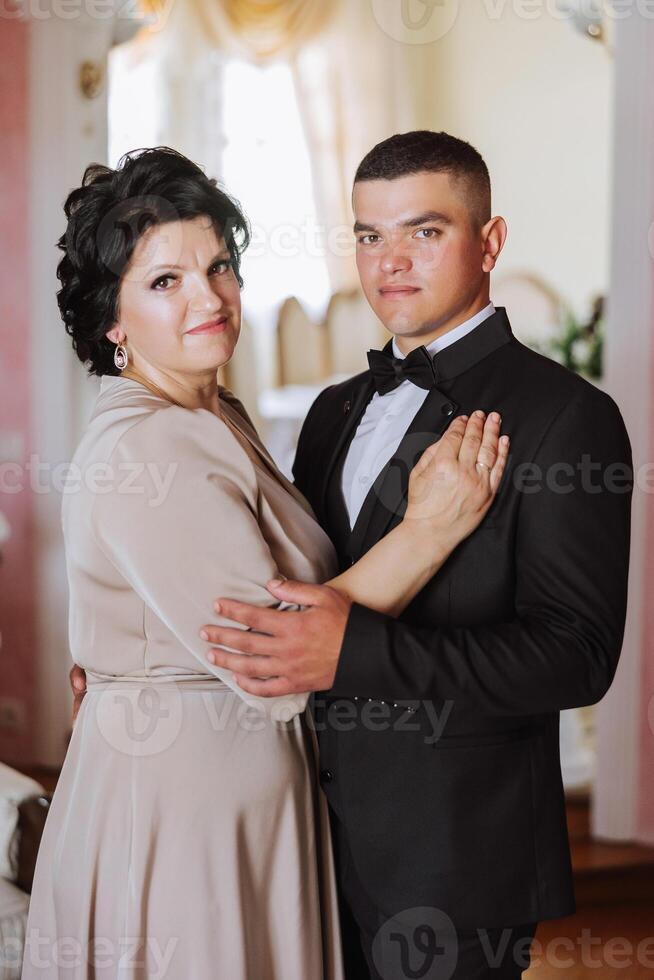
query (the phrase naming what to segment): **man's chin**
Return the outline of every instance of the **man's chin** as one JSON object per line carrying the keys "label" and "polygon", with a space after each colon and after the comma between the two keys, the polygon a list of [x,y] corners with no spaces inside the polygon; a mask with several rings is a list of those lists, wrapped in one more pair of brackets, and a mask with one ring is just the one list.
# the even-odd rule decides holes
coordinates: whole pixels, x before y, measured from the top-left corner
{"label": "man's chin", "polygon": [[398,338],[414,339],[424,333],[429,331],[429,327],[421,321],[416,322],[414,317],[398,315],[391,318],[380,318],[386,330]]}

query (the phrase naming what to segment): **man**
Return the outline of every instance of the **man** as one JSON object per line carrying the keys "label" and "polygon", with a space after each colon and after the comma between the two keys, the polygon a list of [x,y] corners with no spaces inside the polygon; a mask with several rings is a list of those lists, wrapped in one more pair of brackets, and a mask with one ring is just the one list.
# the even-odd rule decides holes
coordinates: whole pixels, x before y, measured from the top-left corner
{"label": "man", "polygon": [[353,198],[358,267],[365,295],[394,340],[381,352],[370,352],[370,371],[320,393],[303,426],[294,467],[294,478],[337,548],[342,568],[355,561],[402,519],[409,470],[420,452],[440,435],[454,414],[498,410],[511,440],[511,455],[502,487],[487,517],[397,620],[348,601],[327,587],[288,582],[269,585],[273,596],[306,606],[300,613],[257,609],[220,597],[220,613],[252,631],[205,626],[211,642],[240,652],[212,649],[208,658],[235,671],[244,689],[262,695],[316,690],[313,713],[320,746],[322,784],[330,805],[340,887],[347,975],[353,980],[371,977],[515,978],[529,965],[528,947],[539,920],[571,914],[574,903],[558,745],[559,711],[601,700],[613,679],[622,641],[626,603],[631,485],[631,453],[622,418],[609,396],[514,340],[505,311],[490,303],[490,276],[506,239],[505,220],[491,215],[490,179],[485,163],[473,147],[444,133],[416,132],[392,137],[373,148],[356,171]]}

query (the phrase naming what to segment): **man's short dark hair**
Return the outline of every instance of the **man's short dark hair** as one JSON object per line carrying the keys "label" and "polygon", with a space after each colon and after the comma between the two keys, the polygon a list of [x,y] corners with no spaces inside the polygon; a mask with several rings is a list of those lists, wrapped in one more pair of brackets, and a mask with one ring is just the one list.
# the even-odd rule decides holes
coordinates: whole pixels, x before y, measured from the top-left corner
{"label": "man's short dark hair", "polygon": [[137,150],[124,154],[115,169],[99,164],[91,164],[86,168],[81,185],[70,192],[64,206],[68,227],[57,243],[64,254],[56,269],[61,286],[57,298],[61,315],[76,353],[92,375],[119,374],[113,362],[115,346],[105,335],[118,318],[121,281],[139,239],[153,227],[175,221],[206,217],[226,243],[235,276],[241,286],[240,258],[249,241],[249,226],[240,206],[193,162],[173,149],[164,146]]}
{"label": "man's short dark hair", "polygon": [[466,196],[469,201],[471,214],[480,227],[491,218],[491,187],[488,169],[481,155],[472,145],[447,133],[421,130],[392,136],[379,143],[363,158],[357,170],[354,182],[377,180],[390,180],[421,173],[446,173],[464,185]]}

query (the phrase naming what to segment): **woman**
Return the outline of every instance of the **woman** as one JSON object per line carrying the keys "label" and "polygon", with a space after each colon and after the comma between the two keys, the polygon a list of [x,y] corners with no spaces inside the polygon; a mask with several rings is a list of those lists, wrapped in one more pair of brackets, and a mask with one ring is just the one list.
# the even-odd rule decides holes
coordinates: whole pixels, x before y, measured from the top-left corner
{"label": "woman", "polygon": [[[453,422],[447,439],[427,450],[413,472],[406,519],[350,570],[334,579],[334,550],[298,491],[277,471],[239,401],[216,381],[217,369],[231,358],[240,332],[240,255],[247,242],[247,226],[238,206],[192,163],[169,148],[157,148],[125,156],[116,170],[92,165],[64,205],[69,225],[61,241],[59,308],[78,355],[103,380],[95,408],[72,464],[79,486],[64,497],[63,524],[70,589],[70,641],[74,660],[86,669],[88,690],[77,720],[41,842],[29,918],[23,979],[103,976],[249,980],[338,980],[342,975],[334,884],[324,807],[315,785],[311,737],[303,715],[308,696],[262,699],[246,695],[229,672],[208,664],[199,628],[214,615],[212,597],[221,594],[264,605],[275,604],[264,584],[277,575],[330,584],[356,600],[373,579],[378,609],[398,614],[488,511],[509,450],[495,417],[486,421],[477,469],[458,465],[457,448],[480,438],[483,421]],[[391,561],[398,571],[392,584],[382,573]]]}

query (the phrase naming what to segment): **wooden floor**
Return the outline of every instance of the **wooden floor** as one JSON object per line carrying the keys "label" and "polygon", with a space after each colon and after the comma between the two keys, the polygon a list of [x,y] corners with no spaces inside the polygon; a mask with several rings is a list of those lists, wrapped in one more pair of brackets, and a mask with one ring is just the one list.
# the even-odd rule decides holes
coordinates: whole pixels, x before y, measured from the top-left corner
{"label": "wooden floor", "polygon": [[576,916],[540,924],[532,951],[532,967],[523,976],[529,980],[643,980],[652,980],[654,976],[654,903],[648,904],[585,907],[579,910]]}
{"label": "wooden floor", "polygon": [[[568,820],[578,911],[575,917],[540,923],[532,951],[532,967],[523,975],[528,980],[654,980],[654,849],[625,844],[605,844],[591,839],[589,829],[589,802],[586,796],[568,799]],[[55,789],[56,773],[40,770],[30,773],[49,790]]]}
{"label": "wooden floor", "polygon": [[568,818],[578,911],[575,916],[540,924],[532,951],[532,968],[523,975],[530,980],[654,980],[654,849],[622,844],[608,844],[592,840],[589,831],[589,800],[582,796],[568,801]]}

